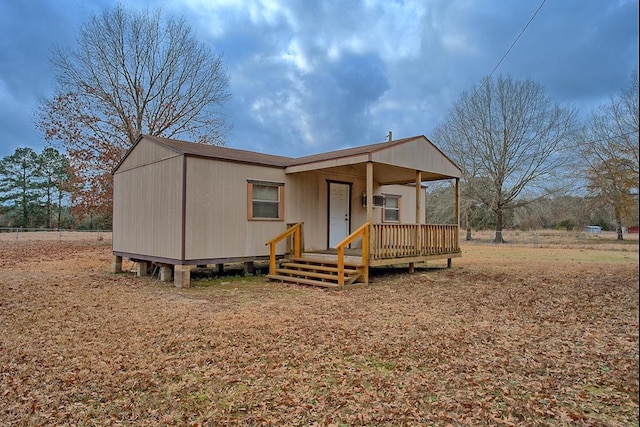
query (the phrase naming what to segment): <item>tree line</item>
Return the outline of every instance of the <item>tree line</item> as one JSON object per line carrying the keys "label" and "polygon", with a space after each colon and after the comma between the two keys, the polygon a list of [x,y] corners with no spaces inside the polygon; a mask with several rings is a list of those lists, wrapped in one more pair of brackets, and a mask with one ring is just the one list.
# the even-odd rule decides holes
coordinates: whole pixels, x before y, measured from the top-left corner
{"label": "tree line", "polygon": [[[583,231],[585,227],[590,225],[599,226],[606,231],[617,231],[616,220],[612,209],[591,197],[566,194],[558,194],[542,197],[521,206],[507,208],[503,215],[504,230],[514,230],[530,231],[548,229],[570,231]],[[455,189],[453,185],[446,185],[427,189],[426,204],[426,218],[428,223],[450,223],[455,221],[455,208],[453,204]],[[495,230],[496,224],[495,214],[483,204],[468,204],[466,199],[462,199],[460,226],[467,231],[462,237],[467,240],[473,240],[474,232],[480,230]],[[626,222],[624,227],[629,227],[636,223],[638,215],[637,205]]]}
{"label": "tree line", "polygon": [[47,147],[38,155],[33,149],[27,147],[16,149],[13,154],[0,159],[0,226],[11,227],[67,227],[72,225],[69,209],[69,197],[73,190],[73,181],[68,159],[55,148]]}
{"label": "tree line", "polygon": [[619,240],[623,239],[624,226],[638,226],[639,150],[638,73],[635,69],[627,86],[601,106],[584,121],[578,119],[576,110],[551,101],[540,84],[532,81],[519,81],[509,77],[488,78],[462,95],[449,112],[447,119],[436,130],[434,140],[462,168],[461,195],[462,224],[466,226],[469,240],[471,228],[489,225],[495,230],[495,242],[502,242],[504,227],[537,228],[560,223],[543,219],[549,215],[538,215],[538,221],[533,213],[545,206],[551,208],[572,195],[583,209],[571,217],[572,205],[565,206],[565,226],[577,226],[597,218],[605,223],[605,217],[596,213],[609,210]]}

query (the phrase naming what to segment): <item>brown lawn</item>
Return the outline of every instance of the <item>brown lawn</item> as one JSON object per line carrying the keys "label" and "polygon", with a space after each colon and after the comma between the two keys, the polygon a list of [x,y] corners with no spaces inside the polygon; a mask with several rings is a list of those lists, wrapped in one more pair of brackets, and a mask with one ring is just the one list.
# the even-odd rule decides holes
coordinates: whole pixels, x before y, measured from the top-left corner
{"label": "brown lawn", "polygon": [[611,426],[638,426],[638,243],[595,245],[546,244],[540,247],[470,243],[463,246],[464,256],[446,270],[446,262],[435,262],[409,276],[404,269],[375,271],[371,287],[339,292],[268,282],[262,277],[234,277],[194,282],[195,287],[183,291],[152,279],[110,274],[110,240],[0,240],[0,426],[62,425],[235,425],[400,426],[404,425]]}

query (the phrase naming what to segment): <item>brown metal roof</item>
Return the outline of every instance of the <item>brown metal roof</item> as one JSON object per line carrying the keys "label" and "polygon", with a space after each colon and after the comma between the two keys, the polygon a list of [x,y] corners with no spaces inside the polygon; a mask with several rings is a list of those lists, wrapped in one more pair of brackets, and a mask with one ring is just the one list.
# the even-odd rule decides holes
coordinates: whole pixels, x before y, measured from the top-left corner
{"label": "brown metal roof", "polygon": [[390,142],[384,142],[361,146],[311,155],[294,159],[288,166],[308,164],[316,162],[341,158],[365,154],[369,154],[414,140],[425,138],[422,136],[416,136],[402,139],[394,140]]}
{"label": "brown metal roof", "polygon": [[[246,150],[188,142],[174,139],[145,135],[141,135],[138,140],[145,138],[168,148],[178,153],[200,157],[232,161],[251,164],[283,168],[308,164],[330,160],[339,159],[366,154],[370,155],[405,143],[422,139],[433,146],[445,158],[450,161],[444,154],[423,135],[400,139],[387,142],[383,142],[322,153],[296,158],[266,154]],[[120,166],[118,164],[114,171]],[[458,169],[456,165],[451,163]]]}
{"label": "brown metal roof", "polygon": [[225,147],[215,146],[147,135],[141,136],[153,141],[177,152],[190,155],[228,160],[248,163],[281,167],[306,164],[320,161],[347,157],[351,156],[371,153],[410,141],[425,137],[419,136],[395,140],[390,142],[384,142],[338,150],[327,152],[296,158],[259,153],[251,151]]}
{"label": "brown metal roof", "polygon": [[270,166],[285,168],[293,159],[288,157],[272,155],[231,148],[183,141],[153,136],[143,135],[142,137],[148,139],[175,151],[183,154],[201,157],[220,159],[245,163]]}

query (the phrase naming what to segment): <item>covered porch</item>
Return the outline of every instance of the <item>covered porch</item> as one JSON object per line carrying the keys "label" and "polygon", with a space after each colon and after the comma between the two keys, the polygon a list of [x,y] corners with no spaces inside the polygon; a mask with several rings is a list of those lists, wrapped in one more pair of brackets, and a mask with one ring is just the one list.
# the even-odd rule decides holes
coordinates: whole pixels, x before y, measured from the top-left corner
{"label": "covered porch", "polygon": [[[344,237],[336,243],[330,238],[327,250],[315,248],[305,248],[305,227],[317,227],[301,220],[267,243],[270,247],[270,265],[268,278],[272,279],[328,287],[342,288],[346,286],[368,285],[369,281],[369,267],[408,264],[409,270],[413,270],[415,264],[437,259],[447,259],[449,267],[453,258],[462,256],[459,244],[459,201],[461,170],[425,137],[421,136],[301,158],[285,169],[288,175],[311,173],[319,171],[327,175],[344,175],[345,171],[363,182],[363,205],[365,210],[360,217],[360,224],[355,223]],[[454,222],[450,224],[426,224],[424,183],[444,180],[455,180]],[[374,215],[375,209],[385,209],[383,191],[386,186],[400,186],[407,189],[413,187],[414,212],[407,216],[416,220],[406,223],[399,219],[385,220],[383,215]],[[276,263],[276,245],[284,240],[288,241],[286,258],[279,267]],[[330,206],[327,215],[332,215]]]}

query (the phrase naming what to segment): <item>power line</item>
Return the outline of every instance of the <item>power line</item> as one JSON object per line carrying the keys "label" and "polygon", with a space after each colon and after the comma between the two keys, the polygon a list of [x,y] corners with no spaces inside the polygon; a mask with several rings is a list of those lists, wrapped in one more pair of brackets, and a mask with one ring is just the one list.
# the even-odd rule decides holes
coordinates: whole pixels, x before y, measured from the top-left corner
{"label": "power line", "polygon": [[498,62],[493,68],[487,77],[483,81],[481,85],[477,88],[472,97],[473,98],[476,94],[492,76],[522,36],[539,12],[546,2],[548,0],[542,0],[542,1],[529,20],[512,43],[510,46],[502,56]]}
{"label": "power line", "polygon": [[530,19],[507,50],[493,69],[490,73],[488,77],[491,77],[512,49],[522,36],[528,27],[535,18],[539,12],[546,2],[548,0],[542,0],[541,4],[538,7]]}

